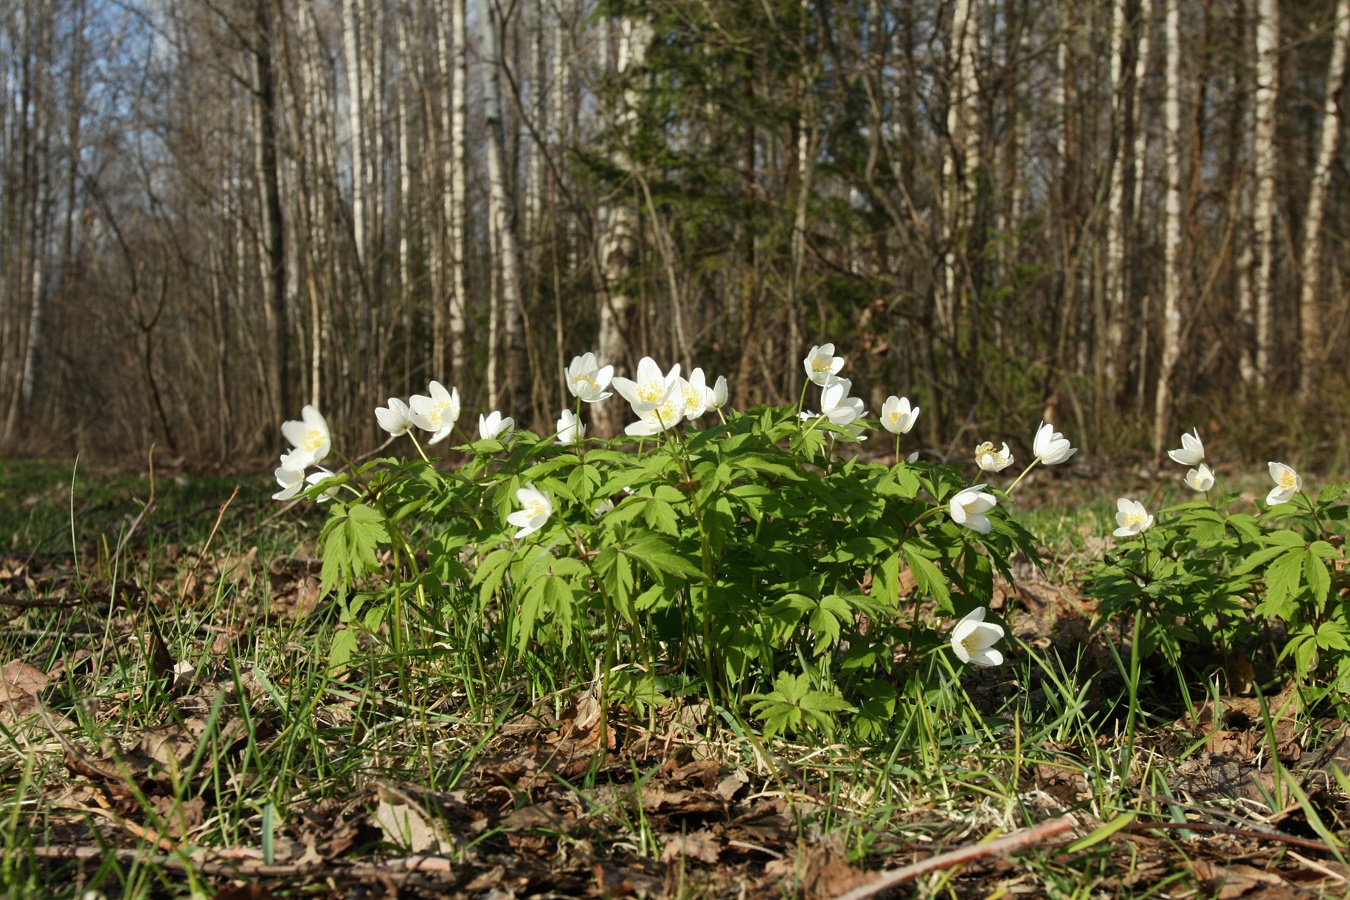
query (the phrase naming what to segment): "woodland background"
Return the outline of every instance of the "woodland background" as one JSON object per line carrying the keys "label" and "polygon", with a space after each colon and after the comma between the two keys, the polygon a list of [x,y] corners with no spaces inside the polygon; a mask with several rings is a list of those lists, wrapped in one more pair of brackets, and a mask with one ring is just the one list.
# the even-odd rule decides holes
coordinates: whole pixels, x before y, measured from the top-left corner
{"label": "woodland background", "polygon": [[[496,408],[546,432],[568,401],[560,370],[587,349],[629,374],[643,354],[729,376],[735,406],[797,400],[808,346],[833,340],[871,411],[896,392],[921,406],[920,437],[939,457],[998,434],[1021,450],[1042,415],[1092,453],[1155,453],[1194,423],[1260,453],[1282,444],[1341,449],[1350,403],[1349,171],[1343,130],[1350,0],[1056,0],[305,0],[18,0],[0,5],[0,452],[141,455],[153,444],[196,460],[262,459],[282,450],[278,424],[312,402],[326,412],[350,454],[377,442],[374,407],[437,380],[460,387],[468,417]],[[599,433],[622,428],[618,400],[591,408]]]}

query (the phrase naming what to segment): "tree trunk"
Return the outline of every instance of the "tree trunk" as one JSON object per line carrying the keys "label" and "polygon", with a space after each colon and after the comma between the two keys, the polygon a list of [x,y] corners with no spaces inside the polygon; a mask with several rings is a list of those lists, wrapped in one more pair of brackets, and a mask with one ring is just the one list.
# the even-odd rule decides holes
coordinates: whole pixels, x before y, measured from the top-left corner
{"label": "tree trunk", "polygon": [[[598,254],[603,286],[599,319],[598,355],[600,364],[613,364],[620,370],[631,361],[627,345],[627,323],[632,300],[628,281],[637,263],[639,218],[628,179],[606,197],[598,211],[599,227]],[[647,49],[652,37],[652,28],[643,19],[625,18],[620,24],[614,75],[626,86],[609,111],[614,126],[616,146],[609,160],[618,170],[632,175],[634,163],[628,149],[637,118],[638,91],[632,79],[645,63]],[[593,411],[598,436],[606,437],[617,433],[623,413],[622,403],[597,404]]]}
{"label": "tree trunk", "polygon": [[1167,182],[1165,205],[1164,250],[1164,305],[1159,367],[1155,393],[1153,448],[1155,458],[1160,458],[1166,437],[1172,394],[1171,378],[1179,355],[1182,321],[1181,227],[1182,211],[1181,132],[1181,99],[1180,0],[1165,0],[1166,83],[1164,151]]}
{"label": "tree trunk", "polygon": [[257,51],[254,55],[257,110],[255,137],[255,165],[262,212],[261,249],[265,295],[265,320],[267,324],[271,414],[277,426],[292,414],[290,398],[291,394],[287,364],[290,356],[288,313],[286,301],[285,229],[281,196],[277,133],[278,99],[273,57],[275,24],[270,0],[256,0],[255,19],[258,35]]}
{"label": "tree trunk", "polygon": [[1323,221],[1332,165],[1335,159],[1341,127],[1339,97],[1345,86],[1347,51],[1350,44],[1350,0],[1338,0],[1332,54],[1329,65],[1317,156],[1310,180],[1308,204],[1304,222],[1303,244],[1300,264],[1301,278],[1299,313],[1301,335],[1299,401],[1306,405],[1314,399],[1324,347],[1319,300],[1319,278],[1321,266]]}
{"label": "tree trunk", "polygon": [[[497,242],[494,246],[495,265],[500,279],[502,310],[507,346],[507,369],[506,376],[509,408],[522,423],[529,401],[528,358],[526,353],[520,280],[520,259],[509,179],[500,88],[500,26],[493,0],[478,0],[484,35],[482,65],[489,187],[489,215]],[[489,404],[498,407],[498,398],[494,396]]]}
{"label": "tree trunk", "polygon": [[1243,351],[1240,371],[1254,375],[1257,389],[1264,390],[1267,385],[1272,344],[1272,301],[1274,252],[1276,171],[1276,105],[1278,97],[1279,60],[1278,55],[1279,25],[1277,0],[1257,0],[1255,8],[1256,64],[1255,70],[1253,160],[1256,186],[1252,225],[1255,265],[1253,290],[1255,307],[1255,366],[1251,362],[1246,329],[1248,325],[1247,317],[1242,317],[1240,334]]}

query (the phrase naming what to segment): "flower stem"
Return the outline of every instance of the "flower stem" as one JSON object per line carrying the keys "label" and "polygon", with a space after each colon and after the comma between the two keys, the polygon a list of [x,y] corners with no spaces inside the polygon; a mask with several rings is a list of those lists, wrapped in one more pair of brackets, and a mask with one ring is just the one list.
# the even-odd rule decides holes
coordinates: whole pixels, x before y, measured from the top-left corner
{"label": "flower stem", "polygon": [[1036,457],[1022,472],[1006,490],[1005,493],[1011,495],[1012,492],[1028,473],[1040,462],[1040,458]]}

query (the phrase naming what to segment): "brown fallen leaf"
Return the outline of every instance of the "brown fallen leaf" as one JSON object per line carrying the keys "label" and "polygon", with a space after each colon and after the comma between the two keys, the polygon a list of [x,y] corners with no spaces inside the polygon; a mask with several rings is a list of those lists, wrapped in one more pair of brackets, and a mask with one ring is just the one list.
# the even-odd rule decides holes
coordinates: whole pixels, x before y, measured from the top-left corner
{"label": "brown fallen leaf", "polygon": [[1276,875],[1245,865],[1222,866],[1197,858],[1191,864],[1197,878],[1204,882],[1216,900],[1233,900],[1261,887],[1288,888],[1292,894],[1293,887]]}
{"label": "brown fallen leaf", "polygon": [[446,852],[453,847],[453,842],[446,837],[439,824],[428,817],[424,811],[406,803],[392,803],[382,796],[372,817],[375,824],[382,830],[387,841],[410,850],[413,854]]}
{"label": "brown fallen leaf", "polygon": [[683,858],[693,859],[712,865],[717,864],[721,850],[721,842],[714,834],[704,829],[686,834],[666,835],[661,838],[664,847],[662,855],[662,862],[669,862]]}
{"label": "brown fallen leaf", "polygon": [[47,674],[20,660],[12,660],[0,669],[0,678],[4,679],[0,685],[0,701],[15,699],[21,694],[36,698],[47,685],[49,680]]}
{"label": "brown fallen leaf", "polygon": [[150,803],[157,813],[162,827],[162,834],[172,839],[181,840],[195,830],[204,820],[205,803],[202,797],[198,796],[182,802],[173,797],[166,796],[150,797]]}

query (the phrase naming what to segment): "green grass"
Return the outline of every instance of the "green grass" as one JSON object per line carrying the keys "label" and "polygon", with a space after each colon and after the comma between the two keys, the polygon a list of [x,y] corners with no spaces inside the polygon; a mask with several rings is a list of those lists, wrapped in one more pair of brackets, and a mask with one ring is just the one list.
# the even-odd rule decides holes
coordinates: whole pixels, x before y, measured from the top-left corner
{"label": "green grass", "polygon": [[[1172,788],[1179,767],[1202,758],[1205,741],[1175,724],[1176,674],[1138,665],[1125,649],[1109,673],[1092,671],[1032,637],[1009,646],[1010,665],[990,673],[954,672],[942,655],[927,657],[928,677],[908,681],[889,736],[866,748],[826,742],[764,742],[736,710],[615,710],[616,752],[602,757],[578,725],[587,685],[564,684],[544,661],[526,655],[509,666],[469,660],[459,624],[409,613],[397,645],[384,633],[365,636],[346,671],[329,671],[326,653],[341,622],[333,605],[296,600],[316,576],[309,563],[320,519],[308,510],[261,525],[275,510],[262,479],[156,475],[155,504],[120,553],[117,549],[151,494],[148,477],[115,470],[75,470],[73,521],[69,464],[33,461],[0,468],[0,527],[11,553],[50,561],[8,587],[12,600],[65,597],[60,606],[10,606],[0,636],[0,663],[19,660],[53,676],[39,698],[68,747],[34,711],[0,720],[0,880],[9,896],[211,896],[234,865],[290,865],[316,858],[327,870],[262,879],[277,896],[336,895],[411,848],[376,824],[381,799],[415,813],[447,839],[437,854],[464,876],[455,889],[503,864],[506,878],[529,876],[528,891],[580,892],[597,865],[678,897],[721,896],[743,887],[752,895],[792,896],[791,861],[829,838],[856,870],[892,867],[1070,812],[1080,817],[1079,838],[1125,814],[1173,822],[1190,811]],[[1225,861],[1232,850],[1213,836],[1151,833],[1145,842],[1120,831],[1067,854],[1063,844],[1032,848],[1008,863],[986,861],[929,875],[914,884],[919,896],[987,895],[1015,881],[1040,895],[1144,897],[1200,888],[1189,860]],[[1116,493],[1084,492],[1071,503],[1019,503],[1019,515],[1050,549],[1050,578],[1067,584],[1109,528]],[[1275,784],[1314,840],[1338,839],[1325,804],[1345,808],[1338,786],[1314,799],[1295,776]],[[723,802],[714,788],[674,780],[680,767],[705,757],[715,762],[716,781],[742,772],[747,782]],[[662,854],[672,836],[707,833],[721,851],[718,865]],[[153,669],[152,617],[180,674],[171,688]],[[1247,842],[1277,872],[1299,867],[1278,842]],[[43,857],[47,847],[89,848],[98,858],[78,862]],[[246,484],[206,549],[216,519],[239,479]],[[1275,747],[1276,723],[1266,719],[1258,742]],[[409,896],[436,895],[439,888],[411,883]]]}

